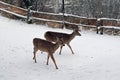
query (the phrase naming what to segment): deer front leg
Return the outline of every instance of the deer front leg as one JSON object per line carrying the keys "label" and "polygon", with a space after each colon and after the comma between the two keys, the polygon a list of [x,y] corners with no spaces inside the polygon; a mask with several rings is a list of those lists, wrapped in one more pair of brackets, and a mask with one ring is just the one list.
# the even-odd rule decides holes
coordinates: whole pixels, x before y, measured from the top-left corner
{"label": "deer front leg", "polygon": [[74,53],[70,45],[71,44],[67,44],[70,49],[72,53],[73,55]]}
{"label": "deer front leg", "polygon": [[47,57],[47,61],[46,65],[48,65],[49,59],[49,53]]}
{"label": "deer front leg", "polygon": [[55,65],[56,69],[58,69],[56,62],[53,55],[50,55],[51,58]]}
{"label": "deer front leg", "polygon": [[61,55],[62,47],[64,46],[61,46],[60,49],[59,55]]}

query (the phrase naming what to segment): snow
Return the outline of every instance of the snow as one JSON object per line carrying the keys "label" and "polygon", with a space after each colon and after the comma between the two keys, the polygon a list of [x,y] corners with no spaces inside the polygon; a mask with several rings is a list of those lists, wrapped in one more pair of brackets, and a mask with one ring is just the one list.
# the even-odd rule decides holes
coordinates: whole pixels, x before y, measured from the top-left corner
{"label": "snow", "polygon": [[98,35],[94,33],[96,32],[84,31],[81,32],[82,36],[77,36],[71,43],[71,45],[75,54],[73,55],[70,50],[67,46],[64,47],[62,51],[62,55],[59,55],[59,49],[55,52],[54,56],[59,69],[57,70],[56,70],[54,65],[50,58],[49,65],[46,65],[46,61],[47,55],[46,53],[41,54],[40,50],[37,55],[37,63],[34,63],[33,59],[33,46],[32,41],[34,37],[44,38],[44,33],[49,30],[52,31],[57,31],[62,32],[69,33],[73,32],[71,30],[63,29],[48,28],[47,26],[32,24],[27,24],[24,22],[12,20],[4,17],[0,16],[0,80],[51,80],[119,80],[120,78],[120,36]]}
{"label": "snow", "polygon": [[119,19],[107,18],[98,18],[98,21],[103,20],[110,20],[119,21]]}
{"label": "snow", "polygon": [[120,30],[120,27],[116,26],[98,26],[100,27],[109,28],[116,29]]}

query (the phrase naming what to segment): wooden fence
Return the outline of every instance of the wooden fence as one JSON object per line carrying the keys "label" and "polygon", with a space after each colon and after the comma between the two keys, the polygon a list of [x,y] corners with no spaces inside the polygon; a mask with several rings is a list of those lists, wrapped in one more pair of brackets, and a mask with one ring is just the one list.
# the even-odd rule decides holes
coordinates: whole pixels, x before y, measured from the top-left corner
{"label": "wooden fence", "polygon": [[[62,14],[58,14],[50,13],[41,12],[31,11],[31,16],[32,22],[38,24],[47,25],[51,27],[56,27],[63,28],[63,23],[68,24],[66,25],[70,25],[65,27],[68,28],[72,29],[75,28],[79,26],[87,27],[91,27],[98,28],[98,26],[111,26],[120,27],[120,20],[116,19],[105,19],[101,18],[99,19],[93,18],[89,18],[78,16],[67,14],[65,14],[63,18]],[[0,13],[1,15],[9,17],[9,18],[18,19],[26,20],[27,16],[27,9],[25,9],[12,5],[5,3],[1,1],[0,2]]]}

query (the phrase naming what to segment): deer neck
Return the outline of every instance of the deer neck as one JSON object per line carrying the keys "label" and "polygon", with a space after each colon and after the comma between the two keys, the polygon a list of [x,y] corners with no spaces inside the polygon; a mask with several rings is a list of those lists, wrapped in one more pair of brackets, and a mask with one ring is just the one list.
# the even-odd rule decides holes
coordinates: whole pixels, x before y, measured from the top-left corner
{"label": "deer neck", "polygon": [[70,37],[71,39],[71,40],[76,36],[75,32],[72,32]]}

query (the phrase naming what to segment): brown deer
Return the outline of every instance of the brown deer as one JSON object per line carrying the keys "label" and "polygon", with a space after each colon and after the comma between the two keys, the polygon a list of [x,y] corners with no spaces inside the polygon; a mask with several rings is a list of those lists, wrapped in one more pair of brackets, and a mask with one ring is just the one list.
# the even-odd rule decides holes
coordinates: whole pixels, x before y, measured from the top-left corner
{"label": "brown deer", "polygon": [[[80,35],[79,30],[75,29],[71,34],[63,33],[56,32],[48,31],[44,34],[44,38],[45,37],[47,41],[54,42],[58,41],[57,40],[57,38],[62,38],[63,39],[63,43],[66,44],[67,44],[67,45],[70,49],[73,55],[74,53],[71,46],[70,47],[70,43],[75,37],[76,36],[81,36],[81,33]],[[62,47],[61,45],[59,54],[61,55],[62,48],[63,46]]]}
{"label": "brown deer", "polygon": [[35,64],[37,62],[36,59],[36,52],[39,50],[43,52],[47,52],[48,54],[47,58],[47,62],[46,65],[48,65],[49,59],[50,56],[55,65],[56,69],[58,69],[56,62],[54,58],[53,54],[59,47],[59,45],[63,45],[62,39],[58,39],[58,37],[56,43],[53,43],[39,38],[34,38],[33,40],[34,50],[33,54],[34,54],[33,60],[35,60]]}

